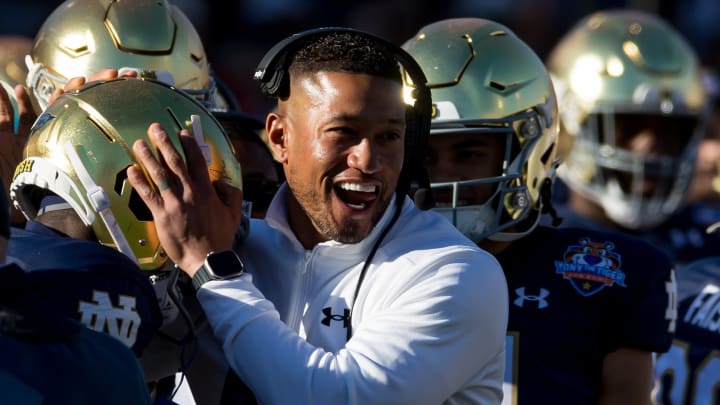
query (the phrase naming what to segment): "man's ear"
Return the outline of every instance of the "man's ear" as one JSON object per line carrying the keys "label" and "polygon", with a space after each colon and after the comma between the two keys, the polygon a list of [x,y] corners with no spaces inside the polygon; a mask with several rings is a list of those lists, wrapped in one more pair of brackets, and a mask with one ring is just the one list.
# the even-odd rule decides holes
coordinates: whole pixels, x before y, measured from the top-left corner
{"label": "man's ear", "polygon": [[275,159],[282,164],[287,163],[287,147],[286,126],[286,122],[281,116],[274,112],[268,114],[265,127],[268,139],[268,145],[270,148]]}

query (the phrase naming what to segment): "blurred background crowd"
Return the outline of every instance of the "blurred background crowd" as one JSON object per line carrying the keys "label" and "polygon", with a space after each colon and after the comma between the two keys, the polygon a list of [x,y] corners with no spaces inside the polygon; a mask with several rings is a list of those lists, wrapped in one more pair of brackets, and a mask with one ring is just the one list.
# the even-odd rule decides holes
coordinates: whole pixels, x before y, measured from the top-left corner
{"label": "blurred background crowd", "polygon": [[[208,54],[211,67],[233,90],[242,108],[247,112],[261,116],[271,107],[271,101],[262,95],[252,78],[255,67],[267,50],[274,44],[292,33],[319,26],[347,26],[377,34],[399,44],[414,35],[421,26],[440,19],[456,17],[478,17],[491,19],[508,26],[544,58],[559,38],[564,34],[582,17],[596,10],[624,7],[647,11],[659,15],[676,27],[694,47],[704,65],[715,70],[720,69],[720,3],[716,0],[628,0],[582,0],[578,1],[556,0],[537,1],[527,0],[449,0],[442,2],[434,1],[372,0],[345,2],[322,0],[206,0],[175,0],[170,2],[179,7],[191,20],[200,34]],[[29,0],[25,1],[6,1],[0,16],[0,34],[10,34],[34,37],[45,19],[62,2],[58,0]]]}

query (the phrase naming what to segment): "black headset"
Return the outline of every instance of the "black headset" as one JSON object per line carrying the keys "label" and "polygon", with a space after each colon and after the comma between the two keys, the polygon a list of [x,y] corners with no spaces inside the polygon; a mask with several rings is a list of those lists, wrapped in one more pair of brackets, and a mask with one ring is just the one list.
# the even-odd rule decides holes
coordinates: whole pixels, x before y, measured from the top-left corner
{"label": "black headset", "polygon": [[421,68],[412,56],[403,49],[384,39],[369,33],[351,28],[337,27],[323,27],[297,33],[279,42],[268,51],[259,63],[253,78],[259,81],[262,92],[271,97],[286,98],[289,94],[288,69],[294,55],[307,41],[335,33],[352,33],[366,38],[385,48],[393,54],[411,79],[414,86],[415,105],[407,107],[406,118],[405,156],[398,186],[398,203],[401,204],[413,180],[418,183],[419,189],[416,193],[415,203],[422,209],[429,209],[432,205],[432,199],[429,192],[429,182],[427,174],[422,165],[429,135],[432,110],[431,92],[427,85],[427,79]]}

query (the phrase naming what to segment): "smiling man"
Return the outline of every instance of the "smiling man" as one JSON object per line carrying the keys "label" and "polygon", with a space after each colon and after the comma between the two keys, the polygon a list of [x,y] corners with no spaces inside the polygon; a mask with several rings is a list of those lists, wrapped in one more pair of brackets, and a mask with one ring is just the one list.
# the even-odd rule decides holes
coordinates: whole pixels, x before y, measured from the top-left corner
{"label": "smiling man", "polygon": [[[271,147],[283,166],[287,181],[274,197],[264,221],[252,220],[250,233],[237,250],[249,274],[242,275],[240,263],[231,250],[240,202],[237,189],[211,186],[199,149],[190,136],[181,136],[188,158],[185,166],[163,130],[155,124],[149,130],[162,159],[156,159],[142,141],[134,149],[154,183],[172,185],[156,193],[139,167],[130,168],[127,176],[152,211],[165,251],[193,280],[201,303],[233,367],[262,403],[461,403],[492,404],[501,401],[504,364],[504,337],[507,318],[507,288],[501,268],[493,257],[470,242],[437,213],[418,210],[407,196],[408,155],[428,132],[406,118],[408,106],[404,103],[399,62],[409,71],[422,72],[404,51],[374,36],[348,29],[322,29],[299,34],[272,49],[256,74],[271,95],[279,98],[278,112],[267,115],[266,128]],[[409,112],[429,121],[429,113],[416,105]],[[416,72],[412,81],[425,82]]]}

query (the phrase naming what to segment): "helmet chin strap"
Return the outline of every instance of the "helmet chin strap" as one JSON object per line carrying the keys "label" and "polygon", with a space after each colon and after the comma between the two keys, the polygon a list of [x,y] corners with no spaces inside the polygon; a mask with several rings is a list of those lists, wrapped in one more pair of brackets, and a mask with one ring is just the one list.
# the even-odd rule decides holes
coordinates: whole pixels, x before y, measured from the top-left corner
{"label": "helmet chin strap", "polygon": [[118,250],[130,258],[136,263],[138,263],[137,259],[129,245],[127,240],[122,232],[110,208],[110,203],[106,192],[92,180],[92,178],[81,161],[74,147],[70,142],[66,142],[63,146],[70,162],[79,179],[86,191],[86,196],[91,206],[97,213],[108,230]]}
{"label": "helmet chin strap", "polygon": [[31,55],[26,55],[25,62],[28,72],[26,76],[26,85],[34,94],[42,110],[46,109],[49,103],[50,98],[55,90],[56,89],[55,82],[64,84],[67,83],[67,79],[54,75],[48,71],[42,63],[33,62]]}

